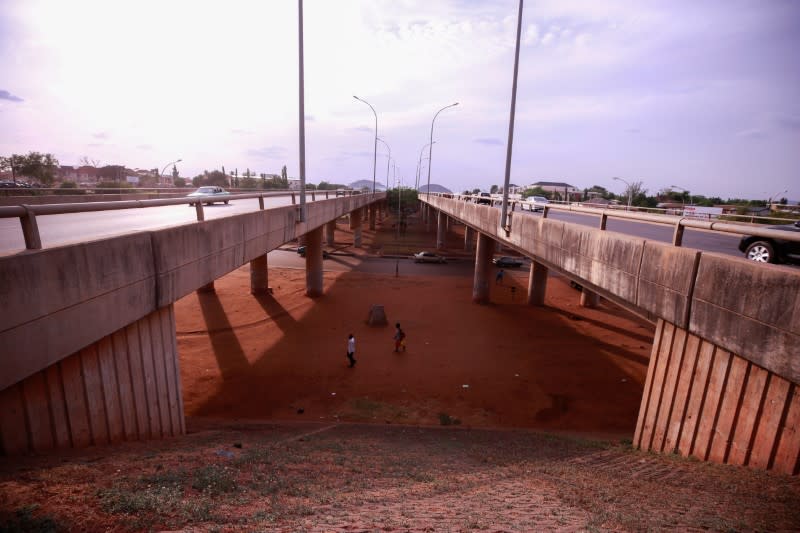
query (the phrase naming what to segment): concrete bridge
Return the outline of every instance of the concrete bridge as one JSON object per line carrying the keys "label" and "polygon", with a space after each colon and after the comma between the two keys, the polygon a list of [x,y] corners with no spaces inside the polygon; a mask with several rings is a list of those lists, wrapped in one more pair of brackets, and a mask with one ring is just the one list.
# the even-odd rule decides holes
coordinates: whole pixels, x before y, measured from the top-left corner
{"label": "concrete bridge", "polygon": [[79,447],[184,434],[185,428],[176,344],[174,302],[194,290],[212,290],[214,280],[250,262],[252,292],[267,290],[267,252],[305,235],[307,295],[321,296],[323,287],[322,252],[323,237],[332,242],[336,219],[349,213],[356,247],[360,246],[362,218],[366,215],[372,228],[385,193],[356,195],[307,203],[304,222],[297,206],[288,206],[152,231],[136,233],[74,245],[34,250],[0,258],[0,445],[0,454],[15,454],[61,447]]}
{"label": "concrete bridge", "polygon": [[[252,291],[267,289],[266,252],[305,234],[307,248],[307,293],[313,297],[322,293],[322,231],[348,212],[358,247],[361,219],[366,208],[372,221],[383,195],[360,195],[309,203],[306,222],[298,222],[296,207],[279,208],[211,221],[0,258],[0,295],[4,304],[0,324],[0,442],[3,454],[176,435],[185,431],[176,348],[173,302],[192,291],[210,287],[215,279],[250,261]],[[498,209],[434,195],[421,198],[428,217],[436,217],[440,243],[449,217],[467,225],[465,246],[477,245],[472,299],[478,304],[489,301],[491,260],[497,242],[533,259],[529,280],[528,304],[543,304],[548,271],[554,270],[583,285],[582,304],[586,306],[602,296],[658,324],[634,440],[639,449],[679,453],[705,460],[745,465],[797,475],[800,464],[800,395],[796,392],[800,369],[800,274],[793,270],[764,265],[537,217],[514,217],[509,227],[501,229]]]}
{"label": "concrete bridge", "polygon": [[442,243],[448,216],[466,225],[465,247],[477,242],[472,301],[482,303],[489,301],[491,261],[496,242],[532,258],[527,297],[530,305],[543,305],[548,271],[553,270],[584,286],[580,302],[591,307],[600,296],[656,323],[657,327],[633,443],[639,449],[695,457],[699,459],[774,470],[797,475],[800,466],[800,272],[790,268],[764,265],[741,259],[648,241],[624,235],[539,217],[513,216],[507,228],[500,227],[500,209],[437,195],[421,196],[428,220],[437,220],[437,243]]}

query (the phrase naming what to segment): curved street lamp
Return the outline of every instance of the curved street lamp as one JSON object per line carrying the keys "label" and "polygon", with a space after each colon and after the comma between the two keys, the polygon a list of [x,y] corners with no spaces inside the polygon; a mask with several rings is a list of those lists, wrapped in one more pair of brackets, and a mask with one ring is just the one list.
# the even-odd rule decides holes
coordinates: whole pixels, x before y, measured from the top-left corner
{"label": "curved street lamp", "polygon": [[613,177],[612,179],[615,180],[620,181],[626,184],[627,188],[628,195],[628,199],[627,210],[630,210],[631,206],[631,195],[632,191],[631,186],[627,181],[621,178],[617,177]]}
{"label": "curved street lamp", "polygon": [[771,211],[772,200],[787,193],[788,193],[788,189],[781,192],[775,193],[774,195],[770,196],[768,202],[768,206]]}
{"label": "curved street lamp", "polygon": [[[418,192],[419,185],[421,166],[423,159],[422,155],[425,149],[429,146],[436,143],[436,140],[431,143],[426,144],[421,150],[418,160],[417,173],[415,187]],[[426,159],[430,159],[429,157]]]}
{"label": "curved street lamp", "polygon": [[377,137],[377,141],[379,141],[383,143],[387,148],[388,152],[387,164],[386,185],[386,190],[388,193],[389,187],[389,167],[391,159],[391,149],[389,145],[382,139]]}
{"label": "curved street lamp", "polygon": [[164,166],[159,175],[159,183],[160,181],[163,186],[163,176],[164,172],[168,166],[173,165],[179,162],[182,162],[182,159],[178,159],[169,163]]}
{"label": "curved street lamp", "polygon": [[[694,205],[693,204],[692,196],[689,190],[679,186],[675,185],[671,185],[670,187],[674,189],[678,189],[689,196],[690,201],[690,205]],[[684,204],[685,206],[685,201]]]}
{"label": "curved street lamp", "polygon": [[373,172],[373,194],[375,193],[376,177],[375,179],[376,173],[377,147],[378,133],[378,125],[377,114],[373,106],[364,100],[354,95],[353,97],[357,100],[369,106],[373,113],[375,117],[375,134],[374,149]]}
{"label": "curved street lamp", "polygon": [[429,198],[429,193],[431,165],[432,155],[433,134],[433,130],[435,121],[439,113],[448,108],[453,107],[460,104],[456,102],[440,109],[434,116],[431,124],[430,137],[430,143],[429,160],[427,182],[427,195]]}

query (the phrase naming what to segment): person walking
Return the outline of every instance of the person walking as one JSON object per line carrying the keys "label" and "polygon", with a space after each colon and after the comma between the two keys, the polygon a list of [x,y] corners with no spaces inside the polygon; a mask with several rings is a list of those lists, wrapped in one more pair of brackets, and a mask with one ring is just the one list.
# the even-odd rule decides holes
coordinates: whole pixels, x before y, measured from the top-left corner
{"label": "person walking", "polygon": [[497,272],[496,277],[496,284],[502,284],[503,279],[504,275],[504,271],[505,270],[501,269]]}
{"label": "person walking", "polygon": [[396,323],[396,327],[395,334],[393,338],[395,342],[395,347],[394,351],[399,352],[401,347],[405,348],[404,347],[404,342],[403,342],[405,335],[403,331],[400,326],[400,323]]}
{"label": "person walking", "polygon": [[349,368],[354,368],[356,361],[354,357],[355,351],[355,340],[353,334],[349,334],[347,345],[347,357],[349,361]]}

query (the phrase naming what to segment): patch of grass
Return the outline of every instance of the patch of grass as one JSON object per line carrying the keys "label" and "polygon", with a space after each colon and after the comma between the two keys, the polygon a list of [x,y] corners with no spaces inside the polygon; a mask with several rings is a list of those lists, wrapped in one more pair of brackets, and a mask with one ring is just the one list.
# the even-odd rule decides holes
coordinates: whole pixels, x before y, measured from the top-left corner
{"label": "patch of grass", "polygon": [[0,523],[0,533],[15,533],[19,532],[32,533],[53,533],[68,529],[58,525],[53,518],[46,516],[34,516],[34,512],[39,508],[37,504],[26,506],[16,510],[10,519]]}
{"label": "patch of grass", "polygon": [[213,495],[218,495],[233,492],[238,490],[238,486],[236,478],[236,472],[231,468],[225,466],[215,465],[209,465],[196,469],[193,473],[191,486],[196,490]]}
{"label": "patch of grass", "polygon": [[178,508],[182,500],[182,490],[175,486],[164,486],[132,487],[116,484],[108,489],[101,489],[97,493],[103,511],[112,514],[124,514],[133,515],[141,513],[170,512]]}

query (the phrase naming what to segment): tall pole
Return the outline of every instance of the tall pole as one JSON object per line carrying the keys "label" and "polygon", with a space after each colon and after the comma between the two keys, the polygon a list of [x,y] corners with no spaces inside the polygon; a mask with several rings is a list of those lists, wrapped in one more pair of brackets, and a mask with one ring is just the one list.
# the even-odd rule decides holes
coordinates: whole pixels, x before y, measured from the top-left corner
{"label": "tall pole", "polygon": [[417,171],[417,176],[415,184],[415,190],[418,190],[419,186],[421,167],[422,162],[423,160],[422,156],[425,149],[432,144],[435,144],[435,140],[431,143],[427,144],[421,148],[420,155],[419,155]]}
{"label": "tall pole", "polygon": [[615,180],[620,181],[626,184],[627,188],[628,195],[628,199],[627,210],[630,211],[632,198],[631,200],[631,197],[632,189],[629,183],[625,180],[621,178],[617,177],[613,177],[612,179]]}
{"label": "tall pole", "polygon": [[381,142],[387,147],[388,153],[387,164],[386,185],[386,190],[388,193],[389,187],[389,166],[391,159],[391,150],[389,145],[383,139],[379,138],[376,139]]}
{"label": "tall pole", "polygon": [[377,114],[373,106],[364,100],[354,95],[355,99],[364,103],[369,106],[373,113],[375,117],[375,131],[374,150],[373,173],[373,194],[375,194],[376,178],[376,166],[377,152],[378,130],[378,123]]}
{"label": "tall pole", "polygon": [[428,172],[427,181],[427,196],[429,197],[430,178],[431,168],[432,153],[433,137],[433,132],[435,120],[439,113],[448,108],[453,107],[458,105],[458,102],[449,105],[444,107],[439,110],[434,116],[431,125],[430,136],[430,140],[429,147],[430,145],[429,158]]}
{"label": "tall pole", "polygon": [[305,176],[305,126],[304,103],[304,63],[303,40],[303,0],[298,0],[298,15],[299,29],[298,33],[299,41],[299,139],[300,203],[300,210],[299,221],[304,223],[306,219]]}
{"label": "tall pole", "polygon": [[[159,182],[163,185],[163,175],[167,167],[175,164],[182,161],[182,159],[178,159],[165,165],[161,171],[158,177]],[[13,172],[13,168],[12,166],[12,170]]]}
{"label": "tall pole", "polygon": [[505,169],[505,176],[501,214],[501,227],[508,231],[510,230],[508,223],[508,191],[510,183],[510,176],[512,155],[516,100],[521,31],[521,24],[523,9],[523,0],[519,0],[518,17],[513,77],[509,127],[507,147],[507,155]]}

